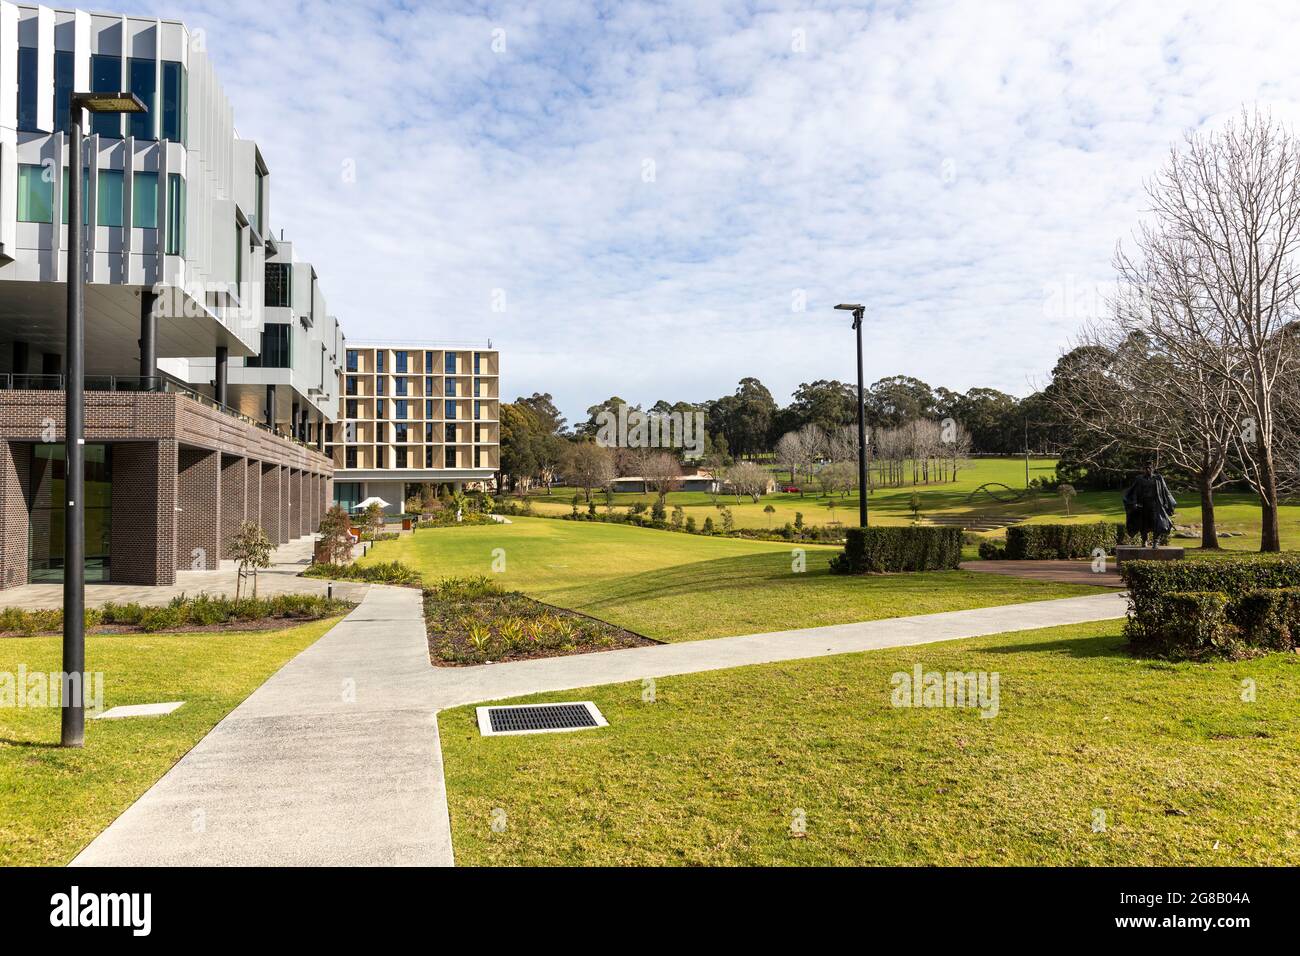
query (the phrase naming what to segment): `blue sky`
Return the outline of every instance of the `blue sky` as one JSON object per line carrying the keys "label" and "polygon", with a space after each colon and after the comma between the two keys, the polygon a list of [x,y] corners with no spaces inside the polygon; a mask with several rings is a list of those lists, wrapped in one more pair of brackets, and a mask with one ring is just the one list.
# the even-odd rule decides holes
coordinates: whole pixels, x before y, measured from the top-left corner
{"label": "blue sky", "polygon": [[503,351],[504,397],[550,390],[571,419],[610,393],[638,402],[718,397],[748,374],[761,378],[783,404],[800,381],[854,377],[851,331],[833,304],[859,299],[868,305],[867,380],[904,373],[959,390],[982,384],[1025,395],[1042,378],[1082,321],[1100,310],[1114,248],[1143,213],[1142,184],[1186,129],[1217,125],[1244,103],[1260,102],[1289,123],[1299,94],[1297,18],[1281,3],[933,3],[828,5],[708,3],[349,3],[149,0],[129,10],[181,19],[202,32],[244,135],[260,142],[272,172],[272,219],[316,265],[329,301],[351,338],[492,339]]}

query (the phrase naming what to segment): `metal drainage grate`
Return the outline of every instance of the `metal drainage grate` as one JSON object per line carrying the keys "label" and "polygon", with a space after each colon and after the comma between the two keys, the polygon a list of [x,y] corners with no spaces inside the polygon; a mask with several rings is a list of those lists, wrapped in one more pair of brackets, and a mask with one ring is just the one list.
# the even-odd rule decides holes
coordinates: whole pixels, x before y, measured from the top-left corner
{"label": "metal drainage grate", "polygon": [[607,722],[592,701],[545,704],[480,707],[476,709],[479,728],[482,736],[492,736],[518,734],[564,732],[608,726]]}

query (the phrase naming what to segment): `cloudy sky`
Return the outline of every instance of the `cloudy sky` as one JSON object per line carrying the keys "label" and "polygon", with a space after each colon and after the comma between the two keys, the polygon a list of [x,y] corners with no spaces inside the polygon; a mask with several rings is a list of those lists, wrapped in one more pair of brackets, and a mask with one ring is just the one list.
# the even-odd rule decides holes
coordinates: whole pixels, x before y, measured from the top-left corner
{"label": "cloudy sky", "polygon": [[1212,125],[1257,100],[1289,120],[1300,93],[1300,19],[1282,3],[912,3],[890,4],[590,3],[310,2],[145,0],[130,11],[180,18],[200,30],[234,107],[241,135],[258,140],[273,172],[272,219],[318,267],[326,296],[351,338],[491,340],[503,351],[504,395],[551,391],[570,418],[611,393],[640,403],[715,398],[754,374],[784,403],[799,382],[855,376],[851,333],[834,303],[859,300],[868,305],[867,379],[902,373],[961,390],[981,384],[1025,395],[1050,366],[1109,281],[1111,254],[1143,211],[1142,183],[1186,129]]}

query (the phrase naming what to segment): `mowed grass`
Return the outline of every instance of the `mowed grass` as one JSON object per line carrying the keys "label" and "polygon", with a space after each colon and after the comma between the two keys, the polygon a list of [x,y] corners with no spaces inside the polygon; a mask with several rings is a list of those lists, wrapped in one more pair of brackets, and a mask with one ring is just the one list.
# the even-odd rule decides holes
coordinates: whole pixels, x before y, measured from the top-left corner
{"label": "mowed grass", "polygon": [[[620,525],[514,517],[512,524],[426,530],[375,546],[361,563],[398,559],[422,572],[427,582],[450,576],[488,575],[503,586],[661,640],[680,641],[799,628],[1097,593],[1093,587],[1044,583],[962,571],[858,577],[830,575],[827,565],[839,547],[804,546],[798,554],[791,544],[682,534]],[[806,570],[796,572],[800,552]]]}
{"label": "mowed grass", "polygon": [[[817,864],[1054,865],[1300,865],[1300,762],[1300,659],[1288,654],[1239,663],[1169,665],[1128,657],[1116,622],[1017,633],[924,646],[657,679],[654,703],[645,703],[640,682],[538,695],[509,703],[594,699],[612,726],[579,733],[480,738],[471,706],[442,713],[439,718],[457,862],[462,865],[812,865]],[[970,709],[901,709],[890,706],[891,676],[920,662],[926,670],[998,671],[1001,709],[991,720]],[[1246,680],[1256,683],[1255,701],[1241,699]],[[806,820],[806,836],[794,835],[792,822]],[[505,830],[492,831],[504,810]]]}
{"label": "mowed grass", "polygon": [[[212,727],[293,656],[319,638],[338,621],[334,618],[272,632],[249,632],[88,636],[87,669],[104,673],[104,706],[184,700],[184,706],[167,716],[113,720],[87,720],[86,746],[79,750],[60,749],[60,711],[56,708],[0,708],[0,865],[64,865],[192,748]],[[21,665],[29,674],[58,672],[61,667],[61,638],[0,638],[0,671],[16,675]]]}
{"label": "mowed grass", "polygon": [[[1067,523],[1125,519],[1120,491],[1082,492],[1067,506],[1057,494],[1048,492],[1017,502],[1001,503],[983,493],[970,497],[981,485],[997,481],[1019,491],[1026,486],[1026,470],[1023,458],[977,459],[960,471],[957,482],[875,489],[868,500],[873,525],[903,525],[911,523],[910,500],[914,491],[922,501],[922,515],[1004,516],[1031,523]],[[835,520],[853,526],[857,519],[857,496],[819,496],[814,486],[806,486],[802,495],[779,492],[763,497],[759,503],[722,495],[717,502],[731,508],[737,527],[778,529],[801,513],[806,524],[821,526]],[[1236,532],[1243,536],[1220,539],[1223,549],[1258,550],[1260,542],[1260,509],[1256,496],[1238,492],[1223,492],[1216,497],[1218,530]],[[669,506],[678,504],[701,525],[709,515],[720,525],[720,516],[711,496],[702,492],[676,492],[669,495]],[[550,496],[540,491],[531,496],[537,513],[569,514],[574,490],[555,488]],[[1288,503],[1281,508],[1283,547],[1300,548],[1300,504]],[[1179,524],[1201,524],[1199,498],[1196,493],[1175,489],[1180,506],[1174,520]],[[1056,461],[1050,459],[1030,459],[1029,478],[1055,479]],[[625,509],[639,500],[650,506],[656,494],[620,493],[615,496],[615,508]],[[1200,546],[1199,539],[1177,539],[1174,543],[1189,548]],[[778,484],[784,486],[790,475],[778,471]],[[763,510],[766,505],[774,506],[775,514],[768,516]],[[598,509],[604,511],[604,497],[599,497]]]}

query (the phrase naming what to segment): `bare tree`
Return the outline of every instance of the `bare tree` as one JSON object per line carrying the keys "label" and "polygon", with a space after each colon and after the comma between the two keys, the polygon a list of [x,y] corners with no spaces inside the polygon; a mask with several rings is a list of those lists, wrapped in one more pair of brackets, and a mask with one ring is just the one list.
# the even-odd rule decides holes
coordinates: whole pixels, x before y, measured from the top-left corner
{"label": "bare tree", "polygon": [[668,493],[680,487],[682,476],[682,468],[676,456],[667,452],[660,452],[649,456],[643,461],[642,474],[648,487],[656,491],[660,501],[664,500]]}
{"label": "bare tree", "polygon": [[580,441],[572,444],[568,452],[566,470],[569,481],[582,488],[587,502],[591,502],[593,489],[604,487],[615,478],[614,455],[609,449],[589,441]]}
{"label": "bare tree", "polygon": [[1152,214],[1135,232],[1133,255],[1117,249],[1116,264],[1122,282],[1131,289],[1143,289],[1150,303],[1150,321],[1160,343],[1180,367],[1197,369],[1208,377],[1224,376],[1243,413],[1238,438],[1247,480],[1259,496],[1262,510],[1261,551],[1279,551],[1279,453],[1294,461],[1279,445],[1278,400],[1280,387],[1300,373],[1300,351],[1295,346],[1296,296],[1300,288],[1300,146],[1292,133],[1265,114],[1243,111],[1241,117],[1213,134],[1188,133],[1184,150],[1173,149],[1166,165],[1146,186]]}
{"label": "bare tree", "polygon": [[764,467],[752,462],[740,462],[728,470],[727,477],[732,489],[737,496],[748,495],[755,504],[767,492],[771,479],[771,475]]}
{"label": "bare tree", "polygon": [[805,460],[803,450],[803,444],[797,432],[787,432],[777,441],[775,449],[776,461],[780,466],[789,470],[790,474],[790,481],[792,485],[798,483],[798,472],[803,467]]}

